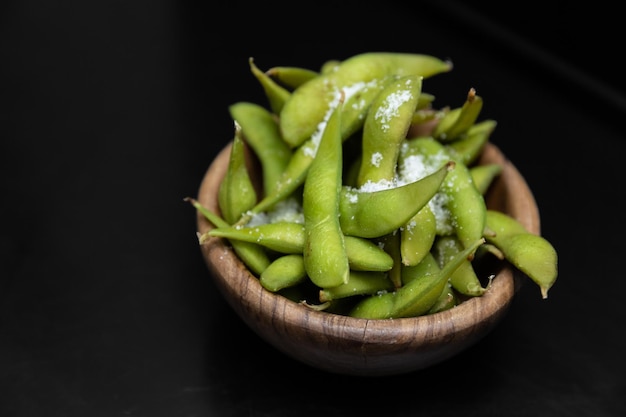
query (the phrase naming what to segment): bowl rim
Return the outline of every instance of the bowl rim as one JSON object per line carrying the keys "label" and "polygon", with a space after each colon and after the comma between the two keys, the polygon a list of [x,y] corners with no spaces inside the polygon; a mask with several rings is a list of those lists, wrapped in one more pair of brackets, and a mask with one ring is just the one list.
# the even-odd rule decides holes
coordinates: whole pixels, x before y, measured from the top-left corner
{"label": "bowl rim", "polygon": [[[225,239],[211,238],[200,245],[203,257],[220,291],[229,304],[250,328],[280,350],[306,363],[333,372],[357,374],[387,374],[422,368],[444,359],[473,344],[493,328],[504,316],[515,294],[525,280],[520,278],[520,273],[507,262],[503,263],[485,294],[471,298],[450,309],[429,315],[392,319],[368,319],[351,317],[313,309],[266,290],[239,259]],[[502,165],[502,171],[485,197],[487,205],[510,214],[519,221],[532,233],[540,234],[540,218],[535,199],[526,181],[517,169],[495,144],[488,142],[484,147],[477,164],[495,162]],[[225,174],[232,144],[232,140],[219,152],[206,171],[198,190],[197,201],[205,207],[219,214],[216,190]],[[202,235],[214,227],[201,213],[197,211],[197,232]],[[331,350],[336,357],[323,359],[318,357],[317,349],[308,345],[322,346]],[[357,352],[361,357],[361,362],[356,364],[350,356]],[[338,346],[333,346],[334,337],[340,337],[345,342]],[[389,360],[390,350],[397,354],[397,359]],[[411,365],[417,351],[422,356]],[[516,195],[510,195],[512,189],[516,191]],[[505,183],[514,187],[504,187]]]}

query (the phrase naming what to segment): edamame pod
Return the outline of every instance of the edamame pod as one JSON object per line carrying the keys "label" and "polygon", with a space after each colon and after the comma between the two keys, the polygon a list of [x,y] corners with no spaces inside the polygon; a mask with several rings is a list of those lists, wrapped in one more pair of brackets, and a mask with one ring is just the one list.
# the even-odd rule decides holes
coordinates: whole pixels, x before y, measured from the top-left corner
{"label": "edamame pod", "polygon": [[423,258],[419,263],[413,266],[402,266],[402,285],[406,285],[415,279],[428,275],[432,275],[440,273],[440,268],[438,263],[433,254],[429,252]]}
{"label": "edamame pod", "polygon": [[351,270],[356,271],[380,271],[382,272],[391,270],[394,265],[394,260],[385,250],[369,239],[346,235],[344,240]]}
{"label": "edamame pod", "polygon": [[254,63],[253,58],[249,58],[249,64],[253,74],[260,83],[268,100],[271,111],[276,114],[279,114],[285,104],[291,95],[291,92],[278,84],[264,72],[259,69]]}
{"label": "edamame pod", "polygon": [[287,88],[293,90],[297,88],[303,84],[319,75],[318,72],[306,68],[287,66],[276,66],[269,69],[264,73],[268,76]]}
{"label": "edamame pod", "polygon": [[449,281],[444,287],[444,289],[435,303],[425,314],[432,314],[450,309],[458,304],[459,298],[452,287]]}
{"label": "edamame pod", "polygon": [[[404,53],[364,53],[349,58],[341,62],[331,71],[325,71],[317,77],[303,84],[293,92],[285,104],[280,114],[281,130],[284,140],[293,148],[301,144],[313,135],[331,108],[331,104],[339,91],[344,91],[346,105],[343,109],[350,110],[348,103],[351,95],[348,91],[356,90],[361,95],[368,89],[372,89],[376,92],[381,91],[385,84],[383,80],[393,77],[414,74],[426,78],[452,69],[452,64],[429,55]],[[364,103],[353,117],[343,119],[346,127],[351,126],[354,120],[362,120],[369,107],[369,103]],[[367,99],[371,102],[376,94],[368,94]],[[352,100],[355,104],[363,100],[363,96],[358,100]]]}
{"label": "edamame pod", "polygon": [[331,60],[326,61],[321,65],[320,69],[320,73],[322,74],[326,74],[332,72],[336,70],[341,61],[333,59]]}
{"label": "edamame pod", "polygon": [[210,236],[226,238],[232,241],[234,240],[254,243],[283,254],[302,254],[305,240],[304,227],[302,224],[289,222],[278,222],[274,223],[268,223],[247,227],[234,226],[224,227],[217,227],[208,232]]}
{"label": "edamame pod", "polygon": [[483,103],[482,97],[478,96],[474,88],[471,88],[462,107],[454,109],[449,112],[441,119],[439,124],[435,128],[432,135],[438,140],[445,143],[451,142],[457,139],[461,135],[465,133],[476,121],[482,109]]}
{"label": "edamame pod", "polygon": [[348,314],[353,317],[372,319],[388,319],[419,316],[429,311],[438,299],[447,284],[449,277],[463,261],[467,260],[485,240],[481,238],[456,255],[454,259],[449,262],[437,274],[428,274],[414,279],[395,291],[370,296],[358,302]]}
{"label": "edamame pod", "polygon": [[292,150],[285,144],[280,135],[277,121],[272,113],[258,104],[247,102],[238,102],[228,107],[231,117],[240,125],[244,140],[251,148],[260,161],[263,179],[263,187],[264,195],[271,194],[278,183],[291,157]]}
{"label": "edamame pod", "polygon": [[485,220],[486,204],[483,196],[475,186],[469,170],[465,164],[457,163],[458,169],[455,169],[442,185],[441,192],[447,194],[446,205],[451,215],[453,227],[459,239],[465,248],[472,244],[476,239],[482,236],[485,225]]}
{"label": "edamame pod", "polygon": [[494,210],[488,209],[486,213],[486,222],[484,234],[486,238],[493,238],[504,239],[519,234],[528,233],[528,231],[521,222],[502,212]]}
{"label": "edamame pod", "polygon": [[[470,260],[466,258],[451,275],[449,279],[450,283],[455,290],[461,294],[471,297],[483,295],[486,290],[482,285],[478,277]],[[445,264],[453,259],[457,254],[463,250],[463,245],[456,236],[443,236],[438,237],[433,247],[435,257],[438,261],[441,268],[445,267]]]}
{"label": "edamame pod", "polygon": [[416,181],[397,187],[370,192],[343,186],[340,198],[340,218],[341,228],[345,234],[369,238],[381,237],[394,231],[405,225],[439,190],[447,175],[456,168],[454,161],[449,161],[434,172]]}
{"label": "edamame pod", "polygon": [[400,243],[401,259],[403,264],[409,266],[417,265],[430,251],[437,235],[436,230],[436,218],[429,204],[422,207],[400,230],[401,238]]}
{"label": "edamame pod", "polygon": [[276,292],[286,288],[295,286],[305,281],[307,276],[305,271],[303,258],[301,254],[288,254],[279,257],[272,261],[270,265],[261,273],[259,279],[262,286],[266,289],[272,292]]}
{"label": "edamame pod", "polygon": [[235,222],[240,218],[241,214],[253,207],[258,199],[246,165],[245,150],[245,145],[241,135],[241,126],[235,121],[235,136],[232,143],[227,171],[224,178],[220,184],[218,191],[218,205],[223,217],[227,223],[231,224]]}
{"label": "edamame pod", "polygon": [[367,114],[363,127],[361,156],[362,160],[356,185],[361,186],[368,182],[377,183],[381,181],[388,183],[392,181],[396,173],[396,167],[401,143],[405,139],[415,111],[421,91],[422,83],[422,77],[410,75],[398,79],[385,87],[373,101]]}
{"label": "edamame pod", "polygon": [[495,163],[490,163],[492,164],[477,165],[470,168],[470,174],[473,180],[476,187],[483,196],[485,195],[491,185],[493,181],[502,171],[502,165]]}
{"label": "edamame pod", "polygon": [[496,126],[496,122],[492,120],[485,120],[470,127],[465,134],[456,140],[446,144],[447,148],[455,158],[457,160],[468,166],[470,166],[478,159]]}
{"label": "edamame pod", "polygon": [[390,291],[395,288],[384,272],[372,271],[353,271],[350,272],[350,278],[348,282],[332,288],[324,288],[319,291],[319,301],[323,303],[329,301],[345,298],[358,295],[369,295],[384,291]]}
{"label": "edamame pod", "polygon": [[487,241],[501,250],[507,260],[519,270],[525,274],[540,287],[542,298],[546,299],[550,288],[554,285],[558,274],[558,258],[556,250],[551,243],[541,236],[529,233],[522,224],[512,217],[504,213],[488,209],[487,216],[485,237]]}
{"label": "edamame pod", "polygon": [[304,261],[306,272],[313,283],[322,288],[331,288],[348,282],[350,269],[343,233],[339,221],[339,197],[342,179],[342,141],[340,133],[341,119],[341,111],[338,107],[330,117],[323,132],[315,159],[311,163],[304,183],[302,204],[305,230]]}

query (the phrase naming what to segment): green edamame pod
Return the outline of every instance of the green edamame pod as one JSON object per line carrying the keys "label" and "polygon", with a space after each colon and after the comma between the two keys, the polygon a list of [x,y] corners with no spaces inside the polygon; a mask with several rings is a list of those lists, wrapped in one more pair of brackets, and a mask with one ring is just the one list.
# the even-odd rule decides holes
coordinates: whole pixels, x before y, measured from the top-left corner
{"label": "green edamame pod", "polygon": [[489,140],[491,133],[495,130],[496,122],[492,120],[485,120],[470,127],[465,134],[456,140],[446,144],[447,148],[455,158],[457,160],[468,166],[472,165],[480,155],[486,144]]}
{"label": "green edamame pod", "polygon": [[[375,96],[387,84],[382,80],[413,74],[426,78],[436,74],[449,71],[452,67],[451,63],[428,55],[401,53],[364,53],[344,60],[334,67],[332,71],[324,71],[318,76],[294,90],[284,106],[280,114],[281,129],[284,139],[292,148],[301,144],[313,135],[330,110],[331,105],[339,91],[344,91],[345,101],[344,110],[354,110],[353,104],[362,103],[357,112],[348,117],[344,117],[342,130],[355,131],[354,121],[362,120],[369,108],[369,103]],[[349,100],[356,93],[361,96],[358,100]],[[366,93],[373,90],[373,94]],[[345,132],[342,136],[348,136]]]}
{"label": "green edamame pod", "polygon": [[301,254],[288,254],[279,257],[272,261],[270,265],[261,273],[259,278],[261,285],[266,289],[272,292],[276,292],[286,288],[292,287],[305,281],[307,276],[305,271],[303,258]]}
{"label": "green edamame pod", "polygon": [[485,237],[487,241],[501,250],[507,260],[519,270],[525,274],[540,287],[542,298],[546,299],[550,288],[554,285],[558,274],[558,255],[552,244],[541,236],[529,233],[519,221],[504,213],[488,209],[487,216]]}
{"label": "green edamame pod", "polygon": [[350,268],[343,235],[339,220],[339,197],[342,179],[342,140],[340,132],[341,120],[341,108],[336,108],[329,118],[322,135],[316,155],[309,168],[304,184],[302,205],[304,217],[305,236],[304,257],[305,268],[309,277],[313,283],[322,288],[331,288],[348,282],[349,278]]}
{"label": "green edamame pod", "polygon": [[447,194],[446,206],[450,213],[456,234],[465,247],[472,244],[477,238],[482,236],[485,225],[485,220],[486,204],[483,196],[475,186],[469,170],[465,164],[457,163],[458,169],[455,169],[448,178],[442,185],[441,192]]}
{"label": "green edamame pod", "polygon": [[470,168],[470,174],[473,180],[476,187],[483,196],[485,195],[492,183],[495,178],[501,173],[503,168],[500,164],[494,163],[490,163],[492,164],[478,165],[474,166]]}
{"label": "green edamame pod", "polygon": [[397,77],[391,76],[379,80],[377,79],[367,82],[361,82],[336,91],[335,97],[344,97],[344,104],[342,108],[342,119],[341,134],[342,140],[345,140],[356,132],[363,128],[365,117],[368,113],[372,102],[389,83],[393,82]]}
{"label": "green edamame pod", "polygon": [[522,223],[521,223],[507,214],[499,211],[488,209],[486,213],[485,237],[490,239],[494,238],[503,239],[520,234],[529,233]]}
{"label": "green edamame pod", "polygon": [[234,240],[254,243],[283,254],[302,254],[304,246],[304,227],[301,223],[283,222],[278,222],[274,223],[268,223],[247,227],[236,226],[222,227],[217,227],[208,232],[210,236],[226,238],[232,242]]}
{"label": "green edamame pod", "polygon": [[474,124],[482,109],[483,103],[482,97],[476,95],[475,89],[471,88],[462,107],[454,109],[449,112],[441,119],[439,124],[435,128],[433,132],[433,137],[442,142],[447,143],[455,140],[469,129]]}
{"label": "green edamame pod", "polygon": [[241,128],[237,122],[235,122],[235,136],[232,143],[228,168],[226,174],[219,187],[218,192],[218,203],[220,211],[227,223],[231,224],[237,221],[243,213],[253,207],[258,199],[246,165],[245,154],[245,145],[242,137]]}
{"label": "green edamame pod", "polygon": [[287,88],[293,90],[297,88],[306,82],[319,75],[318,72],[306,68],[287,66],[276,66],[269,69],[264,73],[268,76]]}
{"label": "green edamame pod", "polygon": [[357,183],[358,187],[368,182],[377,183],[381,181],[391,182],[395,176],[397,160],[400,150],[400,145],[405,138],[413,117],[421,91],[422,83],[421,77],[414,75],[409,75],[398,79],[385,87],[373,101],[366,116],[363,128],[362,141],[362,150],[361,154],[362,160]]}
{"label": "green edamame pod", "polygon": [[427,204],[420,209],[400,230],[401,237],[400,246],[402,264],[409,266],[417,265],[430,251],[437,235],[436,224],[436,218],[429,204]]}
{"label": "green edamame pod", "polygon": [[434,275],[439,273],[441,269],[438,263],[433,254],[429,252],[423,258],[419,263],[413,266],[408,266],[404,265],[402,268],[402,284],[406,285],[415,279],[428,275]]}
{"label": "green edamame pod", "polygon": [[467,260],[485,240],[481,238],[456,255],[454,259],[449,262],[437,274],[428,274],[414,279],[395,291],[370,296],[358,302],[348,314],[353,317],[373,319],[387,319],[419,316],[429,311],[438,299],[447,284],[449,277],[463,261]]}
{"label": "green edamame pod", "polygon": [[412,182],[398,187],[369,192],[343,186],[340,198],[340,222],[344,234],[369,238],[381,237],[394,231],[405,225],[439,190],[447,175],[455,170],[455,165],[454,161],[449,161],[431,174]]}
{"label": "green edamame pod", "polygon": [[[451,286],[459,293],[468,296],[481,296],[486,290],[482,285],[478,277],[470,260],[466,258],[451,275],[449,279]],[[463,250],[464,246],[456,236],[443,236],[438,237],[433,247],[435,257],[438,261],[441,268],[445,267],[445,263],[452,261],[456,255]]]}
{"label": "green edamame pod", "polygon": [[228,107],[231,117],[240,125],[244,140],[251,148],[259,159],[262,171],[264,195],[270,194],[276,186],[291,157],[291,150],[283,141],[278,128],[278,123],[273,114],[263,107],[257,104],[248,102],[238,102]]}
{"label": "green edamame pod", "polygon": [[[228,240],[234,251],[241,260],[252,272],[258,276],[268,267],[271,262],[265,250],[265,248],[255,243],[235,240]],[[192,198],[186,198],[186,201],[190,202],[204,217],[216,227],[230,227],[228,223],[222,218],[201,205],[198,201]],[[198,237],[201,245],[211,236],[206,233]]]}
{"label": "green edamame pod", "polygon": [[344,240],[351,270],[356,271],[380,271],[382,272],[391,270],[394,265],[394,259],[382,248],[372,241],[368,239],[345,235]]}
{"label": "green edamame pod", "polygon": [[358,295],[369,295],[384,291],[390,291],[395,288],[385,273],[374,271],[353,271],[350,272],[350,277],[347,283],[331,288],[324,288],[319,291],[319,301],[323,303],[329,301],[345,298]]}
{"label": "green edamame pod", "polygon": [[432,314],[450,309],[458,304],[459,300],[457,295],[449,282],[444,286],[444,289],[435,303],[425,314]]}
{"label": "green edamame pod", "polygon": [[335,71],[341,62],[340,60],[328,60],[323,63],[320,68],[320,73],[322,74],[326,74]]}
{"label": "green edamame pod", "polygon": [[260,83],[268,100],[271,111],[276,114],[279,114],[285,103],[291,95],[291,92],[278,84],[264,72],[259,69],[254,63],[253,58],[249,58],[249,64],[253,74]]}

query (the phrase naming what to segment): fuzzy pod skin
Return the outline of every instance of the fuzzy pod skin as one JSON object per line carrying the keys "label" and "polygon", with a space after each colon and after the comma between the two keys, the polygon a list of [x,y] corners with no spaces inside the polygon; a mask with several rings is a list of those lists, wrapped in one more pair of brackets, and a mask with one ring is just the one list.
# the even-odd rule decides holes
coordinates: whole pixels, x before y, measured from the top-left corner
{"label": "fuzzy pod skin", "polygon": [[400,232],[401,236],[400,243],[401,260],[404,265],[409,266],[414,266],[418,264],[429,254],[436,237],[436,219],[434,214],[429,205],[425,205],[401,228]]}
{"label": "fuzzy pod skin", "polygon": [[248,144],[260,161],[262,173],[264,195],[271,193],[276,185],[290,160],[292,152],[281,138],[277,120],[271,112],[258,104],[249,102],[238,102],[229,106],[230,114],[234,121],[238,123],[241,128],[243,140]]}
{"label": "fuzzy pod skin", "polygon": [[369,295],[384,291],[392,291],[394,286],[385,273],[374,271],[351,271],[349,282],[332,288],[324,288],[319,291],[319,302],[325,302],[350,297],[362,295]]}
{"label": "fuzzy pod skin", "polygon": [[502,165],[494,163],[490,164],[482,165],[477,165],[470,168],[470,173],[472,177],[473,181],[480,193],[484,196],[488,190],[495,179],[499,176],[502,171]]}
{"label": "fuzzy pod skin", "polygon": [[491,135],[498,124],[493,120],[486,120],[473,125],[458,139],[446,144],[449,151],[454,156],[456,160],[461,162],[468,166],[472,166],[477,160],[485,146],[489,141]]}
{"label": "fuzzy pod skin", "polygon": [[280,85],[272,78],[267,74],[259,69],[254,63],[254,59],[250,58],[249,63],[252,74],[256,77],[264,91],[269,105],[272,112],[276,114],[280,113],[285,103],[287,102],[291,95],[291,91]]}
{"label": "fuzzy pod skin", "polygon": [[305,239],[303,254],[305,268],[309,277],[314,284],[322,288],[331,288],[347,283],[349,279],[350,267],[343,234],[339,220],[339,198],[342,180],[342,140],[340,135],[341,117],[340,108],[336,108],[330,117],[320,141],[317,153],[309,168],[303,187],[302,208],[304,217]]}
{"label": "fuzzy pod skin", "polygon": [[356,185],[360,186],[368,182],[390,181],[394,178],[401,144],[405,139],[418,103],[422,87],[422,77],[414,75],[410,75],[397,79],[380,92],[371,105],[364,122],[362,140],[361,165]]}
{"label": "fuzzy pod skin", "polygon": [[496,247],[504,254],[505,259],[526,275],[539,286],[542,298],[546,299],[550,288],[554,285],[558,275],[558,255],[553,245],[541,236],[530,233],[515,219],[502,212],[487,210],[485,239]]}
{"label": "fuzzy pod skin", "polygon": [[313,70],[306,68],[290,66],[275,66],[265,71],[265,74],[281,85],[291,90],[294,90],[303,84],[318,76],[320,74]]}
{"label": "fuzzy pod skin", "polygon": [[284,254],[301,254],[304,246],[304,236],[302,224],[289,222],[278,222],[276,223],[267,223],[253,226],[245,227],[232,226],[228,227],[218,227],[209,231],[208,234],[213,237],[218,237],[225,238],[231,241],[235,240],[240,241],[255,243],[271,250]]}
{"label": "fuzzy pod skin", "polygon": [[232,224],[239,220],[243,213],[253,207],[256,203],[257,197],[255,189],[247,168],[245,160],[245,145],[241,135],[241,127],[236,123],[236,132],[232,145],[228,168],[225,176],[219,187],[218,196],[219,209],[227,223]]}
{"label": "fuzzy pod skin", "polygon": [[304,265],[302,254],[287,254],[279,257],[272,261],[270,265],[261,273],[259,277],[261,285],[266,289],[272,292],[276,292],[286,288],[293,287],[305,281],[307,277]]}

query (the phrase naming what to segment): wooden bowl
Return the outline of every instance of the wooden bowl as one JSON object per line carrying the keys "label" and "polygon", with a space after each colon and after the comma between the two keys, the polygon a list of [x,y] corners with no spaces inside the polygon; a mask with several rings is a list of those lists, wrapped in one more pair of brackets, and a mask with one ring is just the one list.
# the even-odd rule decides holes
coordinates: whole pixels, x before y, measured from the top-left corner
{"label": "wooden bowl", "polygon": [[[471,346],[485,336],[503,318],[522,280],[520,274],[504,261],[486,293],[463,302],[454,308],[439,313],[412,318],[381,320],[361,319],[315,310],[264,289],[257,278],[249,272],[224,239],[212,238],[200,245],[202,254],[219,290],[233,309],[252,330],[277,349],[297,360],[314,367],[333,373],[352,375],[379,376],[405,373],[425,368],[445,360]],[[508,213],[517,219],[532,233],[540,234],[539,214],[534,197],[525,180],[515,167],[494,144],[488,143],[481,156],[479,163],[497,162],[503,166],[503,171],[485,196],[488,207]],[[208,169],[201,183],[197,200],[204,206],[218,213],[217,191],[229,163],[230,143],[217,156]],[[204,233],[214,227],[198,212],[197,225],[199,233]]]}

